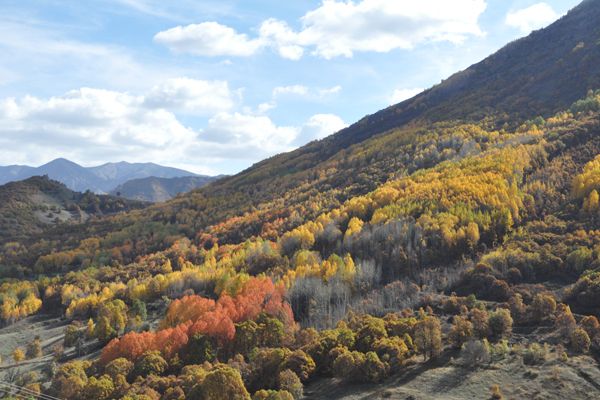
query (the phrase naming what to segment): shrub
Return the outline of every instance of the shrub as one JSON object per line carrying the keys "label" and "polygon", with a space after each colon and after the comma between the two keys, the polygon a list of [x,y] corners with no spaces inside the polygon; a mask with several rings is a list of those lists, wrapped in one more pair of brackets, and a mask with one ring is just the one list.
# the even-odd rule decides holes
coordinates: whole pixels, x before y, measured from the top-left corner
{"label": "shrub", "polygon": [[364,354],[356,351],[351,352],[346,349],[344,349],[334,360],[332,368],[334,376],[344,380],[352,380],[357,379],[360,371],[360,367],[365,359]]}
{"label": "shrub", "polygon": [[586,316],[581,319],[580,323],[581,327],[585,330],[589,337],[593,339],[600,331],[600,323],[596,317],[594,316]]}
{"label": "shrub", "polygon": [[560,332],[564,336],[569,337],[576,326],[576,322],[574,317],[571,311],[569,306],[561,303],[557,307],[555,321],[555,326]]}
{"label": "shrub", "polygon": [[311,376],[315,370],[316,365],[313,359],[307,354],[301,350],[296,350],[289,355],[285,360],[281,368],[284,369],[288,369],[295,373],[299,377],[301,381],[306,382]]}
{"label": "shrub", "polygon": [[108,375],[104,375],[99,378],[91,377],[88,381],[83,391],[83,397],[87,399],[102,400],[106,400],[110,399],[113,392],[115,388],[112,380]]}
{"label": "shrub", "polygon": [[168,365],[164,359],[159,351],[148,351],[141,356],[135,363],[132,373],[133,377],[141,376],[143,377],[152,374],[156,375],[160,375],[167,369]]}
{"label": "shrub", "polygon": [[483,364],[486,364],[490,362],[490,347],[488,341],[485,339],[481,340],[470,340],[465,343],[462,348],[461,352],[461,356],[464,365],[473,368],[477,367]]}
{"label": "shrub", "polygon": [[513,320],[511,316],[510,311],[506,309],[500,308],[490,314],[489,319],[489,324],[490,330],[492,335],[496,337],[503,337],[509,335],[512,331]]}
{"label": "shrub", "polygon": [[70,324],[65,328],[64,341],[64,346],[67,347],[71,347],[76,345],[77,341],[81,338],[82,334],[80,330],[78,325],[74,324]]}
{"label": "shrub", "polygon": [[537,294],[534,299],[531,305],[531,309],[532,315],[535,321],[542,321],[553,315],[556,309],[556,302],[553,296],[549,294]]}
{"label": "shrub", "polygon": [[581,328],[576,328],[572,333],[570,339],[570,343],[571,347],[575,352],[580,353],[585,353],[589,351],[591,343],[590,337],[585,330]]}
{"label": "shrub", "polygon": [[491,395],[490,399],[493,400],[502,400],[503,398],[502,392],[501,391],[499,385],[495,384],[490,387]]}
{"label": "shrub", "polygon": [[375,352],[369,352],[365,354],[365,359],[360,367],[361,372],[361,376],[364,381],[374,383],[380,382],[385,377],[386,373],[386,368],[385,364],[381,361]]}
{"label": "shrub", "polygon": [[121,357],[114,360],[105,366],[104,372],[108,375],[115,381],[117,376],[128,376],[131,372],[133,368],[133,363],[125,358]]}
{"label": "shrub", "polygon": [[435,317],[431,316],[427,316],[415,325],[415,337],[414,339],[418,349],[423,352],[424,359],[437,357],[441,352],[442,348],[441,333],[441,326],[440,321]]}
{"label": "shrub", "polygon": [[547,357],[548,352],[547,345],[543,346],[537,343],[531,343],[525,350],[523,354],[523,360],[525,364],[532,365],[541,364],[545,362]]}
{"label": "shrub", "polygon": [[475,308],[470,311],[470,319],[472,323],[475,334],[480,338],[486,338],[489,334],[489,317],[487,311]]}
{"label": "shrub", "polygon": [[450,330],[448,339],[453,346],[458,349],[473,336],[473,325],[466,317],[458,316],[453,317],[453,324]]}
{"label": "shrub", "polygon": [[250,400],[250,396],[245,387],[239,372],[231,367],[225,366],[218,366],[207,374],[201,385],[201,389],[204,399],[219,400]]}
{"label": "shrub", "polygon": [[394,368],[400,365],[407,357],[409,353],[409,350],[403,339],[396,337],[391,337],[387,338],[382,338],[375,342],[373,346],[373,349],[381,360],[387,363]]}
{"label": "shrub", "polygon": [[24,360],[26,357],[25,351],[21,348],[18,347],[17,349],[16,347],[12,353],[12,357],[15,363],[17,363],[17,364]]}
{"label": "shrub", "polygon": [[40,336],[36,336],[34,340],[27,345],[26,354],[27,359],[42,357],[42,352],[41,341],[39,337]]}
{"label": "shrub", "polygon": [[293,397],[296,400],[300,399],[303,395],[303,385],[300,379],[291,369],[286,369],[279,373],[279,389],[289,392]]}
{"label": "shrub", "polygon": [[252,400],[294,400],[292,394],[287,391],[281,390],[282,391],[270,390],[263,390],[265,389],[257,391],[252,397]]}

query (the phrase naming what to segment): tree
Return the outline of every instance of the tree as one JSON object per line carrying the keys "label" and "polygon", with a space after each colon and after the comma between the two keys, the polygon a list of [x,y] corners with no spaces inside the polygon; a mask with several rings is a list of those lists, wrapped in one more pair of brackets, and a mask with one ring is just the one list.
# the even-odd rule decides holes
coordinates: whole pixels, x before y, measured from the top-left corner
{"label": "tree", "polygon": [[39,336],[36,336],[33,341],[28,344],[27,347],[26,352],[26,356],[28,359],[41,357],[43,354],[42,355],[42,350],[41,341]]}
{"label": "tree", "polygon": [[427,316],[415,324],[415,342],[419,350],[423,352],[424,359],[437,357],[441,352],[442,348],[441,331],[441,326],[440,321],[435,317],[431,316]]}
{"label": "tree", "polygon": [[531,309],[534,320],[539,322],[544,320],[554,315],[556,308],[556,301],[551,294],[544,294],[540,293],[535,296],[533,301],[531,305]]}
{"label": "tree", "polygon": [[87,323],[86,330],[86,335],[88,339],[93,339],[95,330],[95,324],[92,318],[89,318]]}
{"label": "tree", "polygon": [[586,331],[581,328],[576,328],[572,333],[570,339],[571,348],[578,353],[588,353],[591,343],[591,341]]}
{"label": "tree", "polygon": [[181,352],[181,355],[186,364],[201,364],[207,361],[212,362],[216,357],[216,351],[217,347],[215,339],[205,335],[197,334],[190,339],[184,351]]}
{"label": "tree", "polygon": [[70,324],[65,328],[64,341],[64,346],[66,347],[70,347],[75,346],[75,345],[79,339],[80,339],[81,335],[80,327],[76,324]]}
{"label": "tree", "polygon": [[309,380],[309,379],[316,369],[316,365],[314,361],[311,356],[310,356],[302,350],[294,350],[289,356],[287,356],[281,368],[284,369],[289,369],[297,375],[301,381],[305,382]]}
{"label": "tree", "polygon": [[509,310],[502,308],[497,309],[497,310],[490,314],[489,319],[489,324],[490,330],[492,335],[496,337],[503,337],[509,335],[512,331],[513,320]]}
{"label": "tree", "polygon": [[473,325],[466,317],[460,316],[453,316],[453,323],[449,333],[449,340],[452,345],[457,349],[461,348],[464,343],[470,339],[473,335]]}
{"label": "tree", "polygon": [[585,330],[589,337],[593,339],[597,336],[600,331],[600,323],[596,317],[594,316],[586,316],[581,319],[580,323],[581,327]]}
{"label": "tree", "polygon": [[15,363],[17,363],[17,364],[24,360],[25,360],[26,355],[24,350],[22,348],[16,347],[18,348],[15,348],[12,354],[12,357]]}
{"label": "tree", "polygon": [[161,355],[159,351],[148,351],[141,356],[135,363],[132,373],[134,377],[140,376],[144,377],[151,374],[160,375],[167,369],[168,365],[167,363]]}
{"label": "tree", "polygon": [[556,312],[555,323],[556,327],[560,332],[563,336],[568,338],[576,327],[576,321],[568,305],[562,303],[557,306]]}
{"label": "tree", "polygon": [[466,366],[473,367],[477,367],[483,364],[489,363],[490,359],[490,346],[486,338],[482,340],[470,340],[466,342],[463,346],[461,350],[461,355],[463,362]]}
{"label": "tree", "polygon": [[83,391],[83,397],[87,399],[102,400],[107,400],[111,398],[111,396],[115,389],[114,383],[110,377],[106,375],[104,375],[99,378],[93,377],[89,379]]}
{"label": "tree", "polygon": [[[250,396],[245,387],[239,372],[231,367],[225,366],[218,366],[208,373],[201,385],[201,391],[203,395],[203,399],[220,400],[250,400]],[[196,400],[192,398],[191,400]]]}
{"label": "tree", "polygon": [[482,310],[478,308],[473,308],[470,313],[470,319],[472,323],[475,334],[480,338],[486,338],[489,334],[489,318],[488,314],[486,310]]}
{"label": "tree", "polygon": [[303,385],[299,377],[292,370],[288,369],[284,369],[279,375],[279,388],[288,392],[292,395],[295,400],[302,398],[303,394]]}
{"label": "tree", "polygon": [[109,363],[105,366],[104,372],[108,375],[114,380],[120,375],[125,377],[129,375],[133,368],[133,363],[125,358],[120,357],[114,360]]}
{"label": "tree", "polygon": [[360,367],[361,375],[364,381],[374,383],[380,382],[385,377],[386,373],[386,367],[384,363],[380,360],[376,353],[372,351],[365,354],[365,359]]}

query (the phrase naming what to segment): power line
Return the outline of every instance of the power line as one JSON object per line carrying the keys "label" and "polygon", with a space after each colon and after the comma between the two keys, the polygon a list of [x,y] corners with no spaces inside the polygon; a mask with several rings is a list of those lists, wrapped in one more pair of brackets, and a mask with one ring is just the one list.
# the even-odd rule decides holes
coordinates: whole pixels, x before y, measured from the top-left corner
{"label": "power line", "polygon": [[[49,395],[38,393],[32,390],[22,386],[17,385],[2,381],[0,381],[0,386],[4,386],[9,389],[18,390],[22,391],[23,392],[29,396],[31,396],[39,398],[43,400],[63,400]],[[3,390],[7,394],[7,390],[0,387],[0,390]]]}

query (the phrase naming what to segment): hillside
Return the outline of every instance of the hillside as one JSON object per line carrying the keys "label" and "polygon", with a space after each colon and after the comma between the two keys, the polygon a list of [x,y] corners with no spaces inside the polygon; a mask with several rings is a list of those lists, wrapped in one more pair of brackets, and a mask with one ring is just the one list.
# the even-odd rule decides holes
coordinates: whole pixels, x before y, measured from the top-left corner
{"label": "hillside", "polygon": [[168,178],[188,176],[194,176],[195,174],[179,169],[161,166],[153,163],[130,163],[126,162],[108,163],[94,167],[83,167],[69,160],[60,158],[38,167],[33,167],[20,165],[6,166],[0,166],[0,184],[27,179],[33,176],[47,176],[66,185],[71,190],[83,192],[89,190],[96,193],[106,193],[129,180],[150,177]]}
{"label": "hillside", "polygon": [[222,177],[220,176],[215,177],[205,176],[193,176],[189,177],[161,178],[153,177],[134,179],[128,181],[118,186],[110,192],[111,195],[123,197],[129,199],[153,202],[164,202],[176,196],[181,193],[185,193],[206,185]]}
{"label": "hillside", "polygon": [[14,182],[0,186],[0,239],[3,243],[22,240],[32,235],[40,234],[52,227],[85,223],[94,218],[145,207],[145,203],[126,200],[104,195],[96,195],[90,192],[82,193],[73,192],[61,183],[50,179],[46,176],[41,177],[35,176],[22,181]]}
{"label": "hillside", "polygon": [[[6,326],[0,332],[8,339],[0,351],[6,358],[18,346],[29,349],[27,372],[18,383],[64,399],[231,399],[286,400],[306,398],[456,398],[600,398],[600,83],[598,79],[600,1],[586,1],[551,26],[509,45],[490,57],[412,99],[383,110],[330,137],[261,162],[244,171],[160,204],[70,225],[60,224],[3,246],[0,266],[21,279],[5,279],[0,287],[0,317]],[[15,371],[20,361],[17,353],[6,371]],[[51,372],[50,352],[60,365]]]}

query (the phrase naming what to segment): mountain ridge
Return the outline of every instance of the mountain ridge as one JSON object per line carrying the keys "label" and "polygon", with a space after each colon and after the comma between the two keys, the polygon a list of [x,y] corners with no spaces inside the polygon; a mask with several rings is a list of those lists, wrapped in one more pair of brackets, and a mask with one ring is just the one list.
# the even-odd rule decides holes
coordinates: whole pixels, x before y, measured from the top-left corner
{"label": "mountain ridge", "polygon": [[144,178],[154,176],[160,178],[172,178],[186,176],[197,176],[197,174],[177,168],[163,166],[153,163],[131,163],[127,162],[107,163],[98,166],[84,167],[65,158],[58,158],[38,167],[33,167],[25,165],[18,165],[0,166],[0,185],[10,182],[22,180],[35,176],[47,175],[51,178],[63,183],[72,190],[83,192],[89,190],[98,193],[107,193],[128,180]]}

